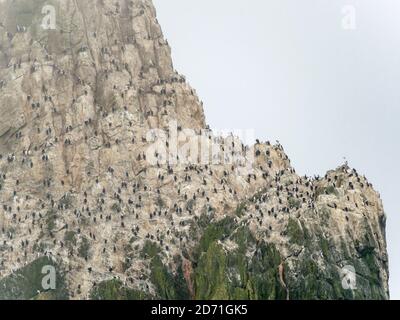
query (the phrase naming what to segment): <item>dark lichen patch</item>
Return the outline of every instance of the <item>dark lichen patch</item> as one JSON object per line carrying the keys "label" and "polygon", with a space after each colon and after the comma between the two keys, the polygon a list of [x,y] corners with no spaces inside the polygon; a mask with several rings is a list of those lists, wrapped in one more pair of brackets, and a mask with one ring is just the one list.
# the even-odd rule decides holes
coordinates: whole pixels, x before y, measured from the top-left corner
{"label": "dark lichen patch", "polygon": [[52,209],[48,211],[45,218],[46,220],[46,230],[48,234],[52,233],[55,229],[56,225],[57,217],[56,211]]}
{"label": "dark lichen patch", "polygon": [[246,208],[247,210],[246,202],[242,202],[242,203],[238,205],[235,212],[236,216],[240,218],[241,217],[245,214]]}
{"label": "dark lichen patch", "polygon": [[150,241],[146,241],[143,247],[142,252],[141,254],[142,258],[152,258],[156,256],[160,253],[161,253],[161,250],[158,245]]}
{"label": "dark lichen patch", "polygon": [[335,195],[337,197],[339,196],[339,192],[337,190],[334,186],[330,186],[325,189],[325,194],[330,195]]}
{"label": "dark lichen patch", "polygon": [[150,259],[150,272],[151,270],[150,280],[155,287],[157,292],[157,299],[174,300],[180,299],[184,300],[189,299],[189,291],[183,275],[182,266],[181,268],[182,261],[177,257],[177,261],[178,268],[175,274],[170,271],[168,267],[163,264],[161,257],[162,252],[158,245],[150,241],[147,241],[144,246],[141,254],[143,258]]}
{"label": "dark lichen patch", "polygon": [[298,221],[293,219],[294,218],[289,218],[287,227],[286,232],[291,242],[295,244],[302,245],[304,244],[305,240],[305,236],[301,226]]}
{"label": "dark lichen patch", "polygon": [[249,267],[250,273],[249,281],[252,289],[249,293],[251,299],[265,300],[278,299],[286,299],[286,290],[280,280],[279,271],[279,267],[282,262],[282,259],[280,254],[273,244],[265,243],[261,243],[258,247]]}
{"label": "dark lichen patch", "polygon": [[151,262],[151,282],[155,285],[158,294],[158,298],[168,300],[182,300],[189,299],[189,295],[187,285],[184,285],[184,278],[182,272],[173,275],[163,263],[159,256],[155,256]]}
{"label": "dark lichen patch", "polygon": [[72,231],[66,231],[64,235],[64,241],[67,248],[72,249],[77,243],[76,232]]}
{"label": "dark lichen patch", "polygon": [[205,230],[202,237],[201,236],[200,242],[198,247],[195,251],[195,255],[198,257],[202,252],[206,252],[212,243],[217,240],[223,240],[230,236],[234,229],[236,223],[232,217],[227,217],[217,222],[215,222],[208,226]]}
{"label": "dark lichen patch", "polygon": [[111,206],[111,210],[118,213],[121,212],[121,205],[120,207],[119,203],[115,203]]}
{"label": "dark lichen patch", "polygon": [[69,194],[66,195],[65,195],[59,200],[59,204],[62,208],[67,209],[71,208],[74,202],[74,198]]}
{"label": "dark lichen patch", "polygon": [[339,197],[339,193],[337,189],[333,186],[329,186],[325,187],[323,186],[321,186],[317,188],[315,194],[315,199],[316,199],[321,195],[334,195],[337,197]]}
{"label": "dark lichen patch", "polygon": [[[7,277],[0,280],[0,300],[23,300],[45,298],[53,300],[64,300],[69,298],[65,283],[65,276],[63,271],[57,263],[46,257],[43,257],[36,260]],[[45,290],[42,285],[43,278],[47,275],[46,270],[42,268],[46,266],[54,266],[56,273],[55,283],[56,289],[52,290]]]}
{"label": "dark lichen patch", "polygon": [[195,283],[196,299],[229,299],[228,288],[228,283],[226,277],[227,266],[226,257],[221,247],[215,243],[210,244],[208,249],[201,257],[197,264],[195,271]]}
{"label": "dark lichen patch", "polygon": [[[286,293],[279,279],[278,269],[281,262],[281,258],[279,252],[271,245],[263,243],[257,243],[249,229],[245,227],[234,228],[229,219],[218,223],[218,228],[214,225],[209,226],[206,230],[197,249],[197,259],[194,264],[194,273],[195,299],[227,299],[231,300],[248,299],[285,299]],[[237,246],[233,249],[227,252],[221,244],[227,238]],[[248,255],[249,251],[255,251],[253,258]]]}
{"label": "dark lichen patch", "polygon": [[[363,250],[361,255],[357,247],[366,248],[370,243],[367,238],[362,244],[355,243],[353,248],[348,248],[343,240],[340,244],[333,243],[323,236],[322,229],[316,228],[314,235],[314,241],[310,241],[303,251],[301,259],[293,259],[287,282],[290,292],[290,299],[310,299],[386,299],[387,295],[384,291],[381,285],[382,281],[380,277],[379,266],[374,250]],[[354,267],[356,274],[356,284],[355,288],[349,288],[342,282],[344,281],[342,269],[345,265]],[[318,263],[316,258],[319,251],[322,253],[323,260]]]}
{"label": "dark lichen patch", "polygon": [[78,250],[78,254],[81,258],[88,259],[90,254],[90,245],[89,240],[85,237],[83,237],[81,241],[81,243]]}
{"label": "dark lichen patch", "polygon": [[301,208],[301,202],[300,200],[293,197],[290,197],[288,200],[289,208],[292,209],[297,209]]}
{"label": "dark lichen patch", "polygon": [[194,199],[190,199],[186,204],[186,211],[193,211],[195,206],[196,202]]}
{"label": "dark lichen patch", "polygon": [[310,255],[309,257],[300,261],[295,261],[294,266],[291,272],[298,274],[297,278],[289,277],[288,281],[288,285],[290,289],[290,298],[296,300],[316,300],[334,297],[333,288],[326,280],[329,276],[329,273],[325,273],[315,261],[314,261]]}
{"label": "dark lichen patch", "polygon": [[328,261],[330,260],[331,255],[329,241],[325,238],[321,237],[319,241],[319,244],[323,254],[324,258]]}
{"label": "dark lichen patch", "polygon": [[176,256],[176,264],[178,267],[174,276],[175,282],[175,286],[177,293],[178,291],[178,296],[177,298],[181,300],[188,300],[192,298],[190,295],[190,290],[189,290],[187,281],[184,275],[182,259],[180,256]]}
{"label": "dark lichen patch", "polygon": [[157,199],[157,203],[156,201],[158,207],[161,209],[165,207],[165,203],[161,196],[160,195]]}

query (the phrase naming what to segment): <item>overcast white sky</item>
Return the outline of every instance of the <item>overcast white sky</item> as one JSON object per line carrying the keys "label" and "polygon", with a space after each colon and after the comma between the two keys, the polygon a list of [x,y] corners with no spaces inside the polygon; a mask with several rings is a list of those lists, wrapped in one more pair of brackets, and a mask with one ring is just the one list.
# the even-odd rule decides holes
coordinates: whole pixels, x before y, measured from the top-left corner
{"label": "overcast white sky", "polygon": [[[382,196],[388,217],[387,232],[391,273],[390,286],[392,299],[400,299],[400,225],[399,221],[400,205],[399,195],[400,133],[400,0],[247,0],[154,0],[160,22],[172,48],[174,63],[177,70],[186,76],[204,102],[207,121],[215,129],[255,129],[257,136],[264,140],[280,140],[298,172],[302,174],[323,174],[328,170],[339,166],[346,156],[351,166],[367,176]],[[342,27],[343,14],[342,10],[345,5],[352,5],[356,11],[356,30],[347,30]]]}

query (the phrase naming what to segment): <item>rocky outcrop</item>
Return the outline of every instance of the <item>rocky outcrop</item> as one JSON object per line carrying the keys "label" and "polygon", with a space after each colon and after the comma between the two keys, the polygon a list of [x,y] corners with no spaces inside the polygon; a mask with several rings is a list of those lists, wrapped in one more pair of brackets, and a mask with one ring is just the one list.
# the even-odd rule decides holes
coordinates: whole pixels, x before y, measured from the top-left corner
{"label": "rocky outcrop", "polygon": [[[7,299],[309,299],[388,299],[388,263],[385,238],[385,215],[379,195],[365,177],[344,165],[320,177],[309,178],[297,175],[281,145],[260,142],[249,148],[234,136],[218,137],[207,127],[201,102],[187,81],[173,69],[168,42],[164,39],[151,1],[147,0],[34,0],[0,0],[0,280],[0,299]],[[57,269],[57,287],[54,291],[41,288],[42,267],[48,263]],[[350,284],[342,273],[349,266],[355,269],[355,282]]]}

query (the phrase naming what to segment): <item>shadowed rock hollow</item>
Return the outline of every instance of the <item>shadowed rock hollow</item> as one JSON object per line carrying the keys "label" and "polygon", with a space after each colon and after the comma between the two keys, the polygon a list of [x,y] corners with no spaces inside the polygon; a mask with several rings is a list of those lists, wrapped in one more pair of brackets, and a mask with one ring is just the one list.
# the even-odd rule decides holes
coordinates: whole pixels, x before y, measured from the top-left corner
{"label": "shadowed rock hollow", "polygon": [[[151,1],[145,0],[34,0],[2,0],[0,6],[0,299],[366,299],[388,299],[388,262],[385,237],[385,215],[379,195],[365,177],[345,165],[327,173],[325,177],[302,177],[297,175],[281,145],[267,142],[248,147],[235,137],[216,137],[206,125],[202,103],[183,77],[174,70],[168,42],[164,39]],[[204,162],[195,154],[188,159],[175,152],[171,139],[155,145],[151,138],[162,129],[167,137],[178,136],[178,150],[188,144],[185,135],[189,128],[202,136],[207,149],[220,151]],[[46,265],[56,266],[57,284],[55,290],[43,290],[41,268]],[[40,25],[50,9],[42,10],[47,4],[55,8],[56,30],[47,30]],[[348,265],[355,269],[356,282],[351,284],[343,274]],[[166,164],[166,156],[175,161]]]}

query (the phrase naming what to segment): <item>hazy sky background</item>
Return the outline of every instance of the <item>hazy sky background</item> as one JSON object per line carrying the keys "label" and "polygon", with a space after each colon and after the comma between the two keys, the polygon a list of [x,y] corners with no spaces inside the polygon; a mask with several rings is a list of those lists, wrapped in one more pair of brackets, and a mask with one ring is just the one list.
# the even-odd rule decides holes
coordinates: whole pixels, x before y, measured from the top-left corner
{"label": "hazy sky background", "polygon": [[[347,158],[350,165],[366,176],[381,194],[388,217],[387,230],[390,264],[390,290],[392,299],[400,299],[400,221],[399,169],[400,163],[400,124],[400,0],[301,0],[154,0],[165,36],[171,45],[175,68],[186,77],[204,102],[207,121],[214,129],[241,129],[254,128],[257,136],[264,140],[280,140],[298,173],[312,175],[317,174],[324,175],[327,170],[335,168]],[[347,30],[342,27],[342,8],[352,4],[356,10],[356,30]]]}

